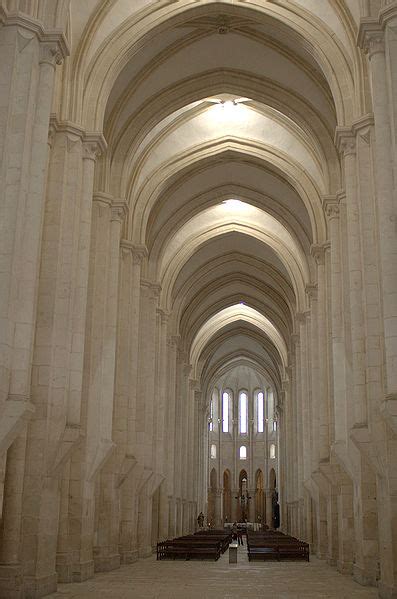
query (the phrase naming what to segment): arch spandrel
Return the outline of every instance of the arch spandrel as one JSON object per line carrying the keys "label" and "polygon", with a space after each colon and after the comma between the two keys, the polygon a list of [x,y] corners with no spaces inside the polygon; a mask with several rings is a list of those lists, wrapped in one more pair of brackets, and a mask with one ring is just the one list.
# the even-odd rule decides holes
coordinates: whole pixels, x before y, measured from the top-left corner
{"label": "arch spandrel", "polygon": [[334,132],[336,119],[329,123],[324,120],[324,116],[313,108],[306,99],[291,91],[288,87],[282,87],[265,76],[258,77],[250,73],[234,69],[215,69],[204,73],[195,74],[193,80],[189,78],[162,90],[139,107],[138,113],[131,116],[117,139],[109,138],[108,142],[113,154],[107,161],[106,167],[110,172],[112,191],[117,195],[123,196],[127,193],[128,179],[135,154],[149,131],[163,120],[167,120],[169,116],[194,103],[200,102],[210,97],[218,97],[224,93],[234,97],[249,97],[254,102],[279,112],[292,121],[310,138],[320,157],[324,157],[330,180],[336,187],[335,192],[340,186],[340,169],[338,156],[334,144]]}
{"label": "arch spandrel", "polygon": [[321,191],[316,184],[300,166],[294,162],[290,156],[264,144],[255,144],[242,139],[237,139],[228,136],[213,143],[198,145],[189,154],[176,157],[156,171],[146,183],[139,195],[138,201],[130,212],[130,235],[136,242],[145,243],[146,227],[152,210],[161,194],[173,180],[194,169],[199,169],[205,161],[226,159],[232,157],[243,162],[248,160],[261,165],[265,168],[277,173],[288,182],[301,198],[309,215],[314,243],[324,243],[327,238],[325,217],[321,201]]}
{"label": "arch spandrel", "polygon": [[[224,266],[221,262],[211,278],[206,279],[204,270],[198,271],[181,291],[172,308],[173,314],[170,325],[182,335],[190,339],[205,320],[210,312],[215,309],[219,310],[242,301],[258,310],[264,310],[269,318],[286,339],[293,331],[293,320],[295,298],[291,297],[290,302],[286,293],[291,290],[286,287],[284,278],[280,276],[278,282],[284,285],[277,288],[274,278],[276,273],[264,266],[257,273],[251,266],[251,261],[242,261],[245,270],[238,271],[234,270],[232,274],[222,272]],[[230,270],[235,269],[236,263],[230,262]]]}
{"label": "arch spandrel", "polygon": [[[74,119],[93,130],[102,128],[107,100],[118,75],[134,54],[138,45],[158,34],[162,30],[180,25],[186,21],[206,15],[217,14],[225,14],[238,15],[240,19],[275,23],[279,29],[284,28],[300,41],[300,45],[306,45],[321,68],[331,88],[338,117],[338,125],[349,124],[356,117],[354,110],[359,106],[358,114],[362,114],[360,93],[354,87],[350,61],[359,62],[359,55],[355,49],[352,34],[350,42],[351,57],[345,46],[332,33],[331,29],[311,13],[294,4],[292,17],[291,10],[285,7],[266,2],[262,5],[248,6],[244,3],[235,3],[231,4],[215,1],[200,5],[192,0],[182,0],[168,7],[160,3],[151,11],[144,11],[138,20],[134,15],[117,26],[107,38],[94,50],[92,43],[94,28],[91,33],[90,44],[80,44],[77,61],[81,69],[76,69],[74,90],[76,98]],[[79,86],[85,80],[87,92],[83,95]],[[362,69],[357,65],[354,71],[360,74]],[[94,51],[91,56],[90,45]]]}
{"label": "arch spandrel", "polygon": [[149,139],[142,142],[139,151],[135,152],[134,161],[129,167],[133,175],[130,185],[130,192],[133,197],[139,195],[144,184],[160,167],[179,156],[190,155],[193,148],[204,144],[213,145],[217,140],[229,137],[238,140],[245,140],[254,146],[261,145],[272,149],[276,152],[287,155],[305,171],[323,194],[329,187],[328,174],[324,168],[326,164],[324,157],[320,160],[319,152],[305,133],[289,120],[278,114],[263,107],[256,109],[247,99],[247,104],[238,104],[227,110],[224,105],[204,102],[193,110],[185,112],[180,118],[175,117],[163,130],[153,130]]}
{"label": "arch spandrel", "polygon": [[193,378],[196,378],[197,363],[202,352],[209,340],[221,329],[231,323],[241,321],[249,323],[261,331],[267,337],[272,341],[280,356],[284,368],[287,364],[288,360],[288,355],[286,343],[272,323],[264,316],[256,310],[244,305],[239,304],[236,306],[231,306],[214,315],[201,327],[192,343],[189,354],[191,365],[192,363]]}
{"label": "arch spandrel", "polygon": [[232,231],[253,237],[272,248],[283,264],[290,278],[298,306],[305,306],[305,287],[309,280],[309,271],[306,259],[299,245],[280,223],[262,211],[249,206],[250,219],[243,215],[238,213],[238,206],[235,214],[230,215],[227,204],[207,210],[205,214],[197,216],[176,234],[172,242],[167,246],[159,265],[158,278],[162,286],[162,302],[164,306],[170,307],[172,300],[172,290],[176,279],[182,267],[198,248],[216,236],[224,235]]}

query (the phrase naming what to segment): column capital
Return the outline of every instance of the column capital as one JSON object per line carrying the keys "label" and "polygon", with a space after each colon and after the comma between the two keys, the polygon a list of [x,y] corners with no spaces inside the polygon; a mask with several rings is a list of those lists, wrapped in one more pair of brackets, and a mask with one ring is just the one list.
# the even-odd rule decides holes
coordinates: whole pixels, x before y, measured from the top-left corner
{"label": "column capital", "polygon": [[145,279],[141,279],[141,287],[145,287],[150,290],[149,291],[153,299],[158,299],[160,296],[162,288],[160,284],[156,282],[150,281]]}
{"label": "column capital", "polygon": [[368,56],[370,60],[374,54],[385,52],[385,41],[383,28],[378,19],[370,17],[362,17],[360,23],[357,39],[357,44]]}
{"label": "column capital", "polygon": [[[45,29],[42,23],[24,13],[7,11],[2,7],[0,10],[0,22],[4,26],[14,26],[25,30],[36,35],[39,41],[45,44],[49,44],[56,48],[55,54],[60,62],[54,62],[54,64],[61,64],[66,57],[70,55],[70,51],[67,39],[63,32],[60,30],[49,30]],[[51,51],[52,56],[54,56]]]}
{"label": "column capital", "polygon": [[121,239],[120,246],[125,253],[131,253],[133,260],[133,264],[140,264],[144,258],[148,256],[148,251],[145,245],[137,245],[129,240],[125,239]]}
{"label": "column capital", "polygon": [[110,208],[112,204],[113,197],[109,194],[105,192],[94,192],[93,195],[93,202],[98,204],[101,206],[108,207]]}
{"label": "column capital", "polygon": [[178,348],[181,339],[180,335],[172,335],[167,339],[167,343],[175,348]]}
{"label": "column capital", "polygon": [[334,142],[337,149],[340,154],[344,156],[352,155],[356,155],[356,137],[354,132],[351,127],[336,127],[335,131]]}
{"label": "column capital", "polygon": [[90,133],[85,133],[83,140],[83,159],[95,161],[102,154],[106,151],[107,145],[104,137],[102,133],[98,132],[92,132]]}
{"label": "column capital", "polygon": [[324,265],[325,261],[325,253],[329,246],[329,243],[325,242],[327,243],[319,244],[312,244],[310,248],[310,252],[317,264],[318,265]]}
{"label": "column capital", "polygon": [[[70,121],[64,120],[65,121],[60,121],[55,113],[50,114],[49,131],[49,145],[52,147],[56,134],[62,134],[74,145],[78,141],[84,139],[85,132],[82,127]],[[68,147],[69,151],[71,149]]]}
{"label": "column capital", "polygon": [[167,324],[170,314],[170,313],[160,307],[158,307],[157,309],[156,307],[156,312],[159,316],[160,318],[161,324]]}
{"label": "column capital", "polygon": [[116,221],[122,224],[128,213],[128,205],[126,201],[122,199],[117,200],[113,200],[111,206],[111,221]]}
{"label": "column capital", "polygon": [[373,113],[368,113],[354,120],[352,124],[352,130],[354,133],[361,132],[362,130],[372,126],[374,126],[374,117]]}
{"label": "column capital", "polygon": [[[182,367],[183,374],[188,377],[189,377],[192,371],[192,365],[189,363],[184,363]],[[189,380],[189,386],[190,384],[190,378]]]}
{"label": "column capital", "polygon": [[143,245],[132,245],[131,250],[132,251],[133,263],[135,265],[141,264],[143,260],[143,259],[148,257],[148,251],[146,246],[142,244]]}
{"label": "column capital", "polygon": [[334,196],[324,196],[322,199],[324,209],[327,216],[330,221],[334,219],[339,217],[339,211],[340,197],[336,195]]}
{"label": "column capital", "polygon": [[194,391],[194,400],[198,408],[202,410],[207,408],[206,407],[205,402],[203,400],[203,394],[199,385],[198,383],[196,390],[195,388]]}
{"label": "column capital", "polygon": [[317,300],[318,288],[317,283],[310,283],[305,286],[305,289],[306,293],[311,301],[316,300]]}
{"label": "column capital", "polygon": [[305,312],[297,312],[295,316],[298,323],[303,324],[306,322],[307,317],[309,313],[308,311],[303,311]]}
{"label": "column capital", "polygon": [[64,57],[59,46],[58,42],[54,40],[55,41],[44,41],[40,43],[39,50],[39,64],[47,64],[54,68],[54,70],[57,65],[61,65],[64,59]]}
{"label": "column capital", "polygon": [[371,130],[374,126],[374,116],[371,112],[355,120],[352,125],[352,129],[357,137],[357,134],[362,139],[369,145],[371,138]]}
{"label": "column capital", "polygon": [[198,379],[194,379],[193,378],[189,379],[189,386],[190,390],[197,392],[201,391],[200,390],[200,384]]}
{"label": "column capital", "polygon": [[385,27],[390,21],[395,19],[397,22],[397,3],[395,0],[394,2],[386,6],[380,10],[379,15],[379,22],[382,27]]}
{"label": "column capital", "polygon": [[281,382],[281,389],[282,393],[285,393],[289,391],[290,389],[290,384],[291,386],[290,379],[288,378],[283,378]]}

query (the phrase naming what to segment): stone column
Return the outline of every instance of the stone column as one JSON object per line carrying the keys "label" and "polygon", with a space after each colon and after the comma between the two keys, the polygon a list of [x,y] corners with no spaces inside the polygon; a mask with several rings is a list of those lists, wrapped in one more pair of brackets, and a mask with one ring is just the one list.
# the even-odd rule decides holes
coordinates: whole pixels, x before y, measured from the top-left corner
{"label": "stone column", "polygon": [[182,408],[183,394],[182,390],[184,386],[183,375],[184,360],[186,359],[186,355],[179,346],[177,353],[175,399],[175,424],[174,447],[174,463],[173,467],[174,473],[174,492],[177,499],[177,512],[176,529],[178,536],[180,533],[179,504],[182,493],[182,483],[181,479],[182,475],[182,428],[183,424],[182,415]]}
{"label": "stone column", "polygon": [[356,140],[355,136],[351,129],[339,127],[336,131],[335,143],[343,158],[344,170],[344,179],[346,195],[347,219],[348,261],[350,291],[350,318],[352,345],[352,363],[354,414],[354,426],[367,425],[367,403],[365,383],[365,335],[363,301],[363,287],[362,274],[363,270],[360,223],[360,213],[357,196]]}
{"label": "stone column", "polygon": [[[36,585],[35,574],[36,562],[34,557],[25,570],[27,576],[21,579],[21,562],[25,561],[24,544],[17,536],[25,531],[22,525],[22,490],[26,442],[26,421],[33,411],[30,400],[31,367],[36,314],[42,228],[45,199],[45,184],[48,162],[48,130],[56,65],[68,52],[62,35],[42,32],[40,24],[14,16],[9,22],[6,17],[0,32],[0,51],[1,55],[0,86],[3,92],[0,104],[0,151],[3,161],[0,177],[0,222],[7,225],[0,236],[1,270],[0,279],[0,406],[4,437],[0,438],[0,446],[3,453],[20,433],[22,437],[14,443],[7,457],[6,485],[13,485],[5,489],[2,524],[3,540],[1,549],[2,561],[9,563],[12,554],[13,568],[0,568],[1,585],[11,594],[19,594]],[[50,579],[49,588],[55,590],[54,567],[49,564]],[[17,472],[21,477],[18,482],[12,479]],[[13,506],[10,501],[14,491],[16,500]]]}
{"label": "stone column", "polygon": [[124,445],[124,455],[120,470],[121,482],[120,515],[121,519],[120,528],[119,551],[122,563],[132,563],[138,558],[137,537],[137,511],[138,507],[137,490],[139,476],[136,452],[136,411],[138,354],[140,303],[140,283],[142,262],[147,253],[145,246],[136,246],[124,238],[121,242],[122,254],[119,316],[118,341],[118,348],[116,366],[116,409],[114,417],[114,424],[119,433],[115,438],[119,447]]}
{"label": "stone column", "polygon": [[345,367],[346,357],[343,326],[343,319],[342,276],[340,250],[339,211],[339,199],[335,197],[324,198],[324,205],[329,224],[329,232],[331,252],[331,292],[332,348],[333,370],[333,399],[335,434],[335,440],[345,442],[347,435],[346,410],[346,378]]}
{"label": "stone column", "polygon": [[[167,340],[168,353],[167,390],[167,438],[168,442],[166,472],[166,477],[168,492],[168,496],[173,497],[175,493],[176,486],[175,471],[176,435],[176,404],[177,382],[177,348],[180,340],[179,336],[172,336]],[[173,520],[175,523],[175,516]]]}
{"label": "stone column", "polygon": [[165,540],[169,538],[170,520],[170,500],[168,495],[167,497],[167,484],[165,480],[160,487],[160,503],[159,526],[159,541]]}
{"label": "stone column", "polygon": [[237,521],[238,513],[238,499],[239,489],[232,489],[231,492],[231,517],[233,522]]}
{"label": "stone column", "polygon": [[79,233],[77,259],[73,305],[71,355],[71,385],[68,404],[68,422],[72,425],[79,424],[81,420],[81,400],[87,315],[88,284],[89,280],[91,234],[93,199],[93,188],[95,163],[99,155],[105,150],[106,146],[102,134],[89,133],[84,135],[83,146],[83,165],[79,223],[78,229]]}
{"label": "stone column", "polygon": [[[88,281],[92,212],[92,199],[95,161],[105,146],[103,138],[100,134],[84,134],[82,148],[81,185],[79,193],[75,199],[77,210],[74,223],[75,245],[75,253],[73,257],[73,273],[69,273],[73,283],[70,313],[69,362],[69,388],[67,406],[66,427],[61,438],[59,453],[60,463],[56,455],[53,463],[58,466],[69,457],[79,441],[81,416],[83,370],[85,342],[86,312],[88,289]],[[57,563],[58,581],[72,581],[73,557],[69,542],[69,501],[63,503],[58,538]],[[66,145],[71,161],[74,153],[79,150],[76,141],[81,134],[79,129],[69,124],[52,121],[55,136],[54,147],[56,151],[58,137],[67,135]],[[56,153],[53,159],[57,161],[56,168],[51,169],[48,187],[48,194],[54,194],[54,203],[59,201],[59,184],[57,179],[65,166],[65,160]],[[65,204],[70,211],[73,201],[68,195],[74,187],[69,181],[65,181]],[[74,481],[80,477],[78,461],[78,456],[68,474]],[[76,169],[77,165],[67,162],[71,172],[65,171],[65,176],[77,179]],[[71,258],[68,253],[69,245],[65,242],[65,274]],[[70,499],[76,490],[75,481],[70,490]],[[70,489],[70,483],[65,479],[62,487]],[[76,507],[75,497],[70,503]],[[59,360],[65,359],[61,353]],[[65,239],[61,231],[60,238]],[[60,291],[63,287],[60,280]]]}
{"label": "stone column", "polygon": [[5,473],[2,517],[0,531],[0,587],[11,596],[23,596],[23,580],[21,568],[22,528],[23,486],[24,477],[26,442],[26,428],[8,449]]}
{"label": "stone column", "polygon": [[156,397],[155,398],[156,348],[156,319],[160,286],[156,283],[149,281],[141,281],[141,293],[138,368],[138,388],[136,418],[137,435],[136,453],[139,463],[154,477],[150,483],[150,487],[145,483],[140,494],[138,528],[139,552],[140,556],[147,556],[151,545],[152,494],[157,486],[157,474],[155,470],[155,443],[153,427]]}
{"label": "stone column", "polygon": [[394,185],[395,195],[397,192],[397,73],[397,15],[397,5],[395,0],[389,0],[386,6],[380,12],[380,21],[385,33],[385,47],[386,63],[387,81],[390,115],[390,119],[392,126],[391,132],[394,162]]}
{"label": "stone column", "polygon": [[319,353],[318,316],[317,285],[307,285],[306,290],[309,299],[310,307],[310,337],[308,338],[309,344],[309,384],[311,388],[310,399],[310,409],[309,420],[311,432],[311,451],[310,472],[307,474],[310,475],[312,471],[317,469],[319,458],[319,445],[320,441],[319,436],[320,429],[318,403],[319,399],[321,384],[319,376]]}
{"label": "stone column", "polygon": [[[291,336],[291,389],[291,441],[292,457],[291,494],[292,492],[291,500],[294,504],[293,511],[293,517],[292,521],[295,525],[296,510],[295,503],[299,495],[299,481],[300,459],[299,445],[298,445],[301,435],[298,435],[298,366],[297,361],[299,358],[299,337],[296,333]],[[297,529],[294,529],[294,534],[299,535]]]}
{"label": "stone column", "polygon": [[310,462],[311,453],[310,440],[310,429],[309,420],[310,410],[309,406],[310,402],[310,394],[308,375],[308,342],[307,337],[308,317],[308,313],[301,313],[296,315],[299,323],[300,335],[300,387],[300,414],[302,437],[301,447],[302,455],[302,469],[301,473],[302,477],[301,481],[300,490],[301,514],[300,512],[302,526],[301,531],[301,539],[307,538],[308,527],[307,512],[308,514],[307,501],[307,494],[304,490],[304,485],[311,473]]}
{"label": "stone column", "polygon": [[302,431],[302,420],[301,397],[301,386],[300,382],[301,372],[301,361],[300,338],[299,334],[295,333],[291,337],[294,344],[295,360],[295,374],[294,379],[295,385],[294,389],[295,393],[295,407],[296,405],[295,420],[296,430],[294,436],[296,440],[296,473],[295,477],[296,499],[298,500],[303,494],[303,479],[304,475],[303,470],[303,436],[297,431]]}
{"label": "stone column", "polygon": [[338,496],[336,487],[331,486],[329,497],[327,504],[327,534],[328,540],[327,563],[333,566],[337,565],[339,546],[339,541],[338,534],[339,530],[338,525]]}
{"label": "stone column", "polygon": [[182,432],[181,459],[181,472],[182,494],[182,499],[186,500],[189,493],[189,482],[190,474],[188,468],[189,463],[188,459],[189,447],[189,420],[190,398],[190,393],[191,393],[189,376],[191,372],[191,364],[185,364],[183,369],[181,402],[182,416]]}
{"label": "stone column", "polygon": [[[106,285],[106,312],[104,316],[103,337],[103,344],[101,348],[101,360],[100,391],[97,398],[97,410],[99,401],[102,419],[100,421],[101,441],[108,440],[109,447],[113,444],[114,434],[120,426],[120,422],[113,423],[113,415],[118,411],[114,401],[115,395],[114,383],[115,379],[118,299],[119,285],[121,228],[127,212],[126,202],[113,200],[110,207],[109,240],[107,250],[109,255]],[[120,556],[118,551],[120,514],[119,513],[119,465],[120,457],[114,452],[100,473],[99,485],[99,494],[97,501],[98,520],[94,553],[95,571],[109,571],[120,566]],[[105,237],[101,241],[105,246]],[[98,195],[93,196],[98,199]]]}
{"label": "stone column", "polygon": [[174,498],[174,497],[169,496],[168,498],[169,518],[169,527],[168,534],[167,538],[171,539],[176,537],[176,502]]}
{"label": "stone column", "polygon": [[222,522],[221,518],[222,514],[222,491],[223,490],[219,489],[215,492],[215,528],[221,528],[222,526]]}
{"label": "stone column", "polygon": [[36,301],[38,278],[48,149],[47,140],[56,64],[60,63],[68,52],[64,36],[58,32],[44,32],[40,23],[14,15],[4,18],[0,33],[0,52],[1,56],[0,85],[2,92],[0,106],[0,154],[3,160],[3,167],[0,173],[0,222],[7,225],[0,237],[1,272],[0,281],[0,406],[7,400],[6,415],[12,410],[12,404],[17,401],[20,408],[13,416],[7,436],[9,444],[18,432],[18,421],[28,409],[32,350],[36,313]]}
{"label": "stone column", "polygon": [[200,390],[196,390],[194,394],[194,418],[193,426],[194,424],[193,455],[193,484],[192,495],[194,500],[200,508],[195,516],[202,510],[202,501],[200,497],[202,478],[202,458],[200,449],[201,445],[201,429],[202,397],[202,393]]}
{"label": "stone column", "polygon": [[152,497],[149,496],[148,490],[148,486],[146,484],[139,495],[138,522],[138,545],[139,557],[144,558],[150,556],[152,552],[151,540],[152,524]]}
{"label": "stone column", "polygon": [[158,475],[164,477],[166,473],[167,458],[169,447],[167,424],[167,407],[166,402],[168,398],[167,391],[167,377],[168,373],[167,362],[167,338],[168,314],[162,309],[157,309],[158,321],[157,363],[157,372],[158,372],[156,389],[155,429],[156,433],[155,446],[155,460],[154,469]]}
{"label": "stone column", "polygon": [[395,74],[388,70],[386,62],[384,33],[379,24],[363,19],[360,28],[358,43],[368,54],[370,71],[375,128],[375,177],[376,185],[377,221],[381,270],[381,284],[383,307],[384,347],[386,363],[385,381],[386,391],[383,408],[387,419],[393,424],[395,432],[397,429],[397,352],[397,270],[395,266],[397,259],[397,251],[395,185],[393,178],[393,145],[392,140],[393,124],[390,117],[390,111],[388,83],[395,80]]}
{"label": "stone column", "polygon": [[182,518],[181,499],[177,497],[176,502],[176,522],[175,533],[177,537],[181,536],[182,534]]}
{"label": "stone column", "polygon": [[311,252],[316,262],[317,268],[317,334],[318,338],[317,342],[318,352],[318,403],[317,401],[319,415],[318,420],[319,429],[318,434],[318,457],[320,461],[329,459],[329,430],[328,379],[327,375],[328,355],[328,345],[327,340],[328,336],[327,323],[326,287],[325,270],[325,245],[316,245],[311,247]]}
{"label": "stone column", "polygon": [[266,524],[269,528],[273,528],[273,509],[272,505],[273,491],[272,489],[266,489],[265,492],[265,500],[266,520]]}

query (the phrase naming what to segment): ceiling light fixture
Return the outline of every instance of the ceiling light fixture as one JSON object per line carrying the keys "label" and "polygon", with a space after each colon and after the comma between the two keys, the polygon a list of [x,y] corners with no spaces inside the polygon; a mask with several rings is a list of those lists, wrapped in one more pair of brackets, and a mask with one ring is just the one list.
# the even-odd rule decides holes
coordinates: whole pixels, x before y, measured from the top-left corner
{"label": "ceiling light fixture", "polygon": [[239,98],[231,99],[223,100],[225,99],[215,98],[209,98],[205,101],[212,103],[220,105],[224,108],[231,108],[238,105],[238,104],[245,103],[251,101],[251,99],[246,97],[241,97]]}
{"label": "ceiling light fixture", "polygon": [[241,209],[245,207],[246,205],[245,203],[240,200],[231,198],[231,199],[224,200],[222,203],[227,207],[237,209],[235,208]]}

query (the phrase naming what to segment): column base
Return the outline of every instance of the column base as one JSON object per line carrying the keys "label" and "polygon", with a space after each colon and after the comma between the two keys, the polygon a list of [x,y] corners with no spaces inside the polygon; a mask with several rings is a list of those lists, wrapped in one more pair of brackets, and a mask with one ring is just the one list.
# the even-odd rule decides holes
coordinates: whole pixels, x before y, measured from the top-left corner
{"label": "column base", "polygon": [[353,571],[353,566],[352,562],[344,561],[339,561],[338,559],[337,564],[337,569],[340,573],[344,574],[348,574],[351,575]]}
{"label": "column base", "polygon": [[380,581],[379,580],[378,587],[378,593],[380,598],[383,599],[397,599],[397,586],[389,586],[384,584]]}
{"label": "column base", "polygon": [[19,599],[23,597],[23,582],[22,569],[19,564],[7,565],[9,564],[0,564],[0,599]]}
{"label": "column base", "polygon": [[66,564],[56,564],[56,569],[58,577],[58,582],[61,583],[72,583],[73,581],[73,569],[72,564],[68,564],[64,563]]}
{"label": "column base", "polygon": [[337,562],[336,558],[332,557],[327,557],[326,560],[327,564],[333,567],[335,567],[337,566]]}
{"label": "column base", "polygon": [[318,559],[323,560],[327,560],[327,555],[326,553],[321,551],[322,550],[318,550],[316,556]]}
{"label": "column base", "polygon": [[72,582],[82,582],[91,578],[94,576],[94,560],[89,561],[76,563],[72,565]]}
{"label": "column base", "polygon": [[32,577],[28,576],[24,577],[24,593],[23,595],[24,599],[38,599],[45,596],[57,591],[57,582],[58,578],[56,572],[50,575],[41,577]]}
{"label": "column base", "polygon": [[121,552],[120,556],[121,562],[121,564],[129,564],[134,563],[139,560],[138,550],[133,550],[129,551]]}
{"label": "column base", "polygon": [[353,566],[353,579],[358,583],[363,586],[377,586],[376,576],[376,572],[372,572],[359,566],[355,564]]}
{"label": "column base", "polygon": [[151,556],[152,554],[152,547],[150,546],[145,547],[139,548],[138,553],[138,557],[141,558],[146,558]]}
{"label": "column base", "polygon": [[104,556],[100,556],[94,557],[94,572],[106,572],[114,570],[120,568],[121,561],[119,553],[114,555]]}

